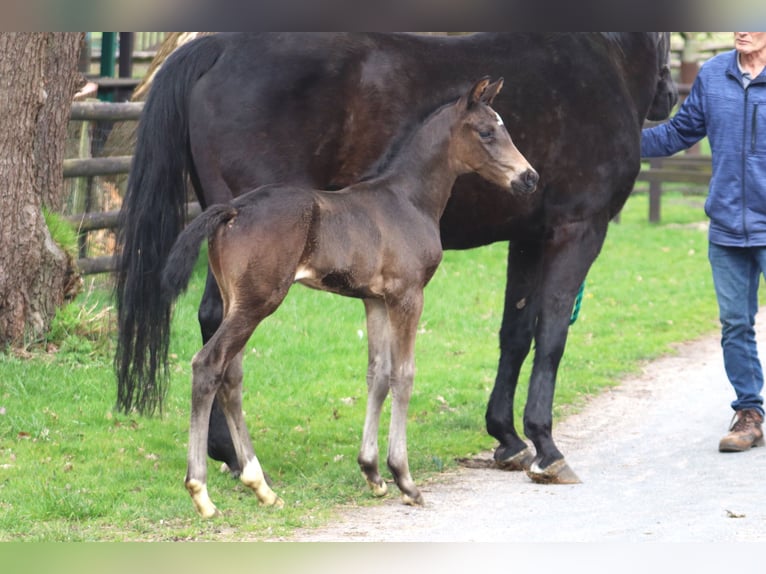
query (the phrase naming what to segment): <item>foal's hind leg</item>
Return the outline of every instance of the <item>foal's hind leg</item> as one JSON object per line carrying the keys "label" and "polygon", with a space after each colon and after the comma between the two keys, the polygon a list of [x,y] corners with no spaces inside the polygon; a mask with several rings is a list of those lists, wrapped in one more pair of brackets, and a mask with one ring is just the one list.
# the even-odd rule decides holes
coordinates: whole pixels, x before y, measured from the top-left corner
{"label": "foal's hind leg", "polygon": [[209,419],[213,399],[221,379],[216,375],[215,371],[209,363],[209,345],[205,345],[201,351],[196,354],[192,362],[193,369],[191,412],[187,461],[187,471],[185,479],[185,486],[191,497],[196,510],[203,518],[209,518],[220,514],[216,507],[210,499],[208,494],[206,482],[207,474],[207,462],[206,453]]}
{"label": "foal's hind leg", "polygon": [[282,507],[284,503],[271,489],[268,484],[251,442],[242,411],[242,365],[243,351],[240,351],[231,363],[227,369],[223,384],[217,394],[218,399],[226,418],[241,472],[240,479],[244,484],[253,490],[261,503],[265,505]]}
{"label": "foal's hind leg", "polygon": [[[254,308],[243,311],[237,310],[235,306],[229,311],[219,329],[195,356],[192,362],[193,377],[192,386],[192,407],[186,480],[185,484],[200,515],[207,518],[220,514],[208,496],[206,483],[207,474],[206,453],[209,419],[213,399],[227,376],[233,378],[236,387],[241,387],[241,367],[238,363],[229,371],[234,361],[241,358],[241,351],[260,320],[275,309],[278,303],[268,311]],[[257,461],[240,478],[252,487],[256,483],[259,466],[248,437],[244,442],[242,438],[247,432],[241,417],[241,402],[235,397],[240,391],[235,389],[234,403],[230,403],[228,417],[232,418],[238,431],[233,437],[236,451],[243,454],[241,461],[246,466],[253,460]],[[263,481],[263,487],[259,483],[256,493],[262,501],[277,502],[277,498]],[[227,400],[233,399],[228,393],[223,393]]]}
{"label": "foal's hind leg", "polygon": [[[207,453],[210,458],[223,462],[233,476],[239,476],[242,468],[238,460],[231,436],[218,397],[213,402],[210,418],[207,445]],[[205,287],[198,312],[198,320],[200,325],[203,345],[210,340],[221,323],[223,315],[223,304],[221,294],[214,276],[209,269]]]}
{"label": "foal's hind leg", "polygon": [[368,336],[368,359],[367,382],[368,395],[361,449],[357,460],[369,486],[375,496],[384,496],[387,492],[387,487],[379,472],[378,430],[382,407],[389,390],[389,379],[391,371],[391,350],[388,314],[384,303],[380,300],[370,299],[364,301],[365,305]]}

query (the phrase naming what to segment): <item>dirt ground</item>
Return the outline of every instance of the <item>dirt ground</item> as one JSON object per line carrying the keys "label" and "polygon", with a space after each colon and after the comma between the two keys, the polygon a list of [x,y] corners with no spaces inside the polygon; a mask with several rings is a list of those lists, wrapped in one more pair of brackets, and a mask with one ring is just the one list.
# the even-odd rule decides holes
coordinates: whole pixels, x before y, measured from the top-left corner
{"label": "dirt ground", "polygon": [[725,377],[718,336],[680,345],[675,355],[647,364],[641,373],[591,401],[584,410],[563,420],[554,429],[554,439],[583,483],[574,485],[537,485],[522,473],[486,468],[464,468],[421,487],[426,504],[418,509],[402,505],[395,487],[378,506],[343,509],[332,523],[316,529],[299,531],[288,541],[443,542],[633,542],[637,541],[692,542],[766,541],[766,510],[763,479],[766,462],[766,448],[756,448],[744,453],[724,454],[717,452],[718,441],[730,425],[732,392]]}

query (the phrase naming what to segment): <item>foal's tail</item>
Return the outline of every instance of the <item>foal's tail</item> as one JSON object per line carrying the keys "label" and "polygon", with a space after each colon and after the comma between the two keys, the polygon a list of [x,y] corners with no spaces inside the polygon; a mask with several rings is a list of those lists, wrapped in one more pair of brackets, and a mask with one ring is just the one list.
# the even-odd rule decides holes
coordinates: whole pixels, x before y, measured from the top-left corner
{"label": "foal's tail", "polygon": [[199,38],[177,49],[165,62],[153,81],[138,127],[136,147],[126,193],[120,213],[116,247],[117,260],[115,294],[118,318],[118,338],[114,364],[117,378],[117,408],[125,412],[135,408],[140,412],[150,414],[159,406],[161,410],[168,378],[167,359],[170,330],[170,308],[160,295],[160,274],[171,246],[183,227],[186,215],[187,178],[194,169],[189,150],[188,101],[192,87],[214,64],[222,52],[222,45],[214,35]]}
{"label": "foal's tail", "polygon": [[219,226],[234,217],[237,213],[236,209],[226,204],[216,204],[207,209],[183,230],[174,244],[167,258],[166,263],[161,275],[161,293],[164,304],[170,307],[178,296],[186,290],[196,262],[198,258],[202,242],[212,236]]}

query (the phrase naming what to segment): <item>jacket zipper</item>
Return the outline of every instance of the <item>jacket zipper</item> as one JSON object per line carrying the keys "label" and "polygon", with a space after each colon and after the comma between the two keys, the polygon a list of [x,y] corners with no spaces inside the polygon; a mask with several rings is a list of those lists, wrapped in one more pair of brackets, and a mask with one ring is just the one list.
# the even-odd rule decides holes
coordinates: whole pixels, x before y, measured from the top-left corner
{"label": "jacket zipper", "polygon": [[[742,171],[741,183],[742,215],[742,220],[743,232],[745,239],[745,245],[748,246],[749,242],[748,232],[746,222],[746,211],[747,207],[746,194],[746,165],[747,159],[745,154],[743,154],[741,167]],[[746,87],[744,90],[743,131],[743,149],[746,149],[746,134],[747,118],[748,96],[749,89]]]}
{"label": "jacket zipper", "polygon": [[751,151],[755,152],[757,137],[757,115],[758,111],[759,103],[754,103],[754,109],[752,117],[751,128]]}

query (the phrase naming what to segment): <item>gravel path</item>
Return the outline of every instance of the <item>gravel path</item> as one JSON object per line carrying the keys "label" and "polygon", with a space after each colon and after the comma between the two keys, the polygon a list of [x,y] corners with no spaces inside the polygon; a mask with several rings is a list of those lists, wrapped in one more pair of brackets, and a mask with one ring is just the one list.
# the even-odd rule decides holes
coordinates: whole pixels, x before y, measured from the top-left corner
{"label": "gravel path", "polygon": [[744,453],[722,454],[717,451],[718,440],[726,432],[732,413],[728,406],[733,394],[725,378],[717,336],[679,346],[677,355],[647,364],[642,373],[591,401],[583,411],[559,423],[554,430],[557,443],[583,484],[575,485],[540,485],[532,483],[523,473],[511,473],[489,468],[464,468],[421,487],[427,504],[420,508],[407,507],[391,494],[377,506],[341,510],[335,522],[317,529],[298,531],[289,541],[390,541],[441,542],[448,541],[515,542],[660,541],[713,542],[766,540],[766,513],[764,476],[766,472],[766,448],[757,448]]}

